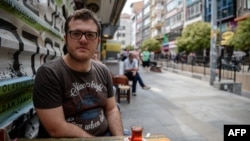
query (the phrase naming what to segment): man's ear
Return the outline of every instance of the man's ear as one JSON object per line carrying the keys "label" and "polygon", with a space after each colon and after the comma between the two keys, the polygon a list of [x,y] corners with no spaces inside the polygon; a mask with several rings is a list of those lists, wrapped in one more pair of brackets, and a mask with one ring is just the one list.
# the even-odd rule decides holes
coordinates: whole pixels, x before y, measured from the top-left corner
{"label": "man's ear", "polygon": [[98,38],[97,47],[98,49],[98,46],[101,42],[101,38],[99,36]]}
{"label": "man's ear", "polygon": [[98,37],[98,43],[102,42],[101,41],[101,37]]}

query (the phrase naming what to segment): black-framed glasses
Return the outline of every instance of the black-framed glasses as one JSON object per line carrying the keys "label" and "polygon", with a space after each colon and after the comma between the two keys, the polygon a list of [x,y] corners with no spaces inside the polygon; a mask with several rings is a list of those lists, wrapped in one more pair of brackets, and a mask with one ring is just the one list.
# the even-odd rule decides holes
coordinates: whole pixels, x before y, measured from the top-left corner
{"label": "black-framed glasses", "polygon": [[84,35],[87,40],[95,40],[97,38],[98,34],[97,32],[83,32],[79,31],[75,30],[77,31],[68,31],[68,33],[69,33],[71,38],[77,40],[81,39],[83,35]]}

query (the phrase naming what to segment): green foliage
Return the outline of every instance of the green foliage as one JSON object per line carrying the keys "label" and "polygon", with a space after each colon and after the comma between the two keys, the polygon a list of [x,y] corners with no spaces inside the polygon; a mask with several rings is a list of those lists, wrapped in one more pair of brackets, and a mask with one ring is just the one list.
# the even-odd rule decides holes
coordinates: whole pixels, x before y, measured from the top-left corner
{"label": "green foliage", "polygon": [[158,51],[161,49],[161,45],[160,41],[157,40],[153,38],[152,38],[145,40],[142,44],[141,49],[144,50],[146,49],[144,48],[148,48],[148,51],[155,51],[153,52]]}
{"label": "green foliage", "polygon": [[239,22],[235,33],[231,40],[229,42],[230,45],[234,46],[234,49],[239,50],[247,51],[250,50],[250,18],[247,19]]}
{"label": "green foliage", "polygon": [[60,5],[61,7],[62,3],[62,0],[56,0],[54,1],[58,4],[56,5]]}
{"label": "green foliage", "polygon": [[182,36],[177,38],[176,40],[176,44],[178,49],[178,52],[186,51],[189,52],[194,51],[194,52],[198,51],[199,52],[210,47],[210,35],[211,27],[209,23],[199,21],[194,23],[193,23],[186,26],[183,31],[182,34]]}
{"label": "green foliage", "polygon": [[134,46],[130,45],[127,45],[125,48],[129,50],[134,50]]}

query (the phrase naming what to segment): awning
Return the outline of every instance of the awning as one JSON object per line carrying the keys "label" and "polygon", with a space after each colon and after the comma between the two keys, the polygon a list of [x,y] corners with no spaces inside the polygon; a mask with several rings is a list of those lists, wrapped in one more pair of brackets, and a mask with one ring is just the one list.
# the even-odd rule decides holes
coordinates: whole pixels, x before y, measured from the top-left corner
{"label": "awning", "polygon": [[246,14],[246,15],[241,16],[234,19],[234,21],[241,21],[246,19],[250,17],[250,14]]}
{"label": "awning", "polygon": [[169,46],[163,46],[163,50],[165,51],[169,49]]}
{"label": "awning", "polygon": [[162,45],[162,50],[164,51],[168,51],[169,49],[169,45],[168,41],[164,41]]}
{"label": "awning", "polygon": [[169,45],[169,43],[167,42],[162,44],[164,47]]}

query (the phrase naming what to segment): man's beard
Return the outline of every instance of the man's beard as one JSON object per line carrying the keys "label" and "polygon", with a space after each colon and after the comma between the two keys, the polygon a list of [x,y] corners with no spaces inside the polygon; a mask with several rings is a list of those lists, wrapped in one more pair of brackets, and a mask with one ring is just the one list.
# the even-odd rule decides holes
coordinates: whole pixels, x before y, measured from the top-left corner
{"label": "man's beard", "polygon": [[88,56],[77,56],[77,53],[74,54],[72,50],[68,48],[68,46],[66,42],[67,49],[67,53],[68,55],[71,59],[76,61],[77,62],[83,62],[89,60],[91,56],[90,55]]}

